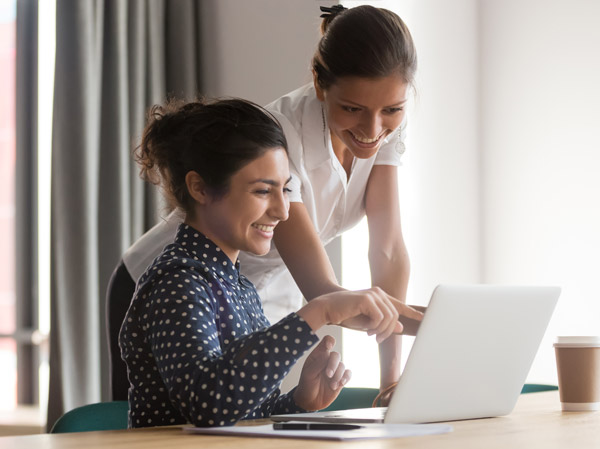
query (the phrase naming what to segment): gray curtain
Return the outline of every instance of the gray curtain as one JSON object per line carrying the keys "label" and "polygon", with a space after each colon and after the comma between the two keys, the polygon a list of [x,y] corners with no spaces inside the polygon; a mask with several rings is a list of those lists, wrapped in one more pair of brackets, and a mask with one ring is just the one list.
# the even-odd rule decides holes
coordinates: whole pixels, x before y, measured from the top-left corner
{"label": "gray curtain", "polygon": [[[38,0],[18,0],[17,6],[16,127],[16,229],[15,253],[16,265],[17,328],[29,333],[38,328],[37,308],[38,296],[38,273],[37,264],[31,262],[38,259],[37,244],[37,153],[38,67],[37,29],[38,25]],[[39,349],[30,341],[17,340],[17,371],[19,375],[19,381],[17,385],[19,404],[35,404],[39,402],[38,379]]]}
{"label": "gray curtain", "polygon": [[200,0],[57,0],[56,22],[56,60],[52,158],[52,281],[50,355],[50,388],[48,410],[48,427],[64,412],[80,405],[109,399],[107,342],[104,330],[105,291],[111,273],[129,245],[165,213],[165,207],[154,189],[143,184],[131,156],[132,151],[140,137],[148,107],[174,96],[191,99],[200,92]]}

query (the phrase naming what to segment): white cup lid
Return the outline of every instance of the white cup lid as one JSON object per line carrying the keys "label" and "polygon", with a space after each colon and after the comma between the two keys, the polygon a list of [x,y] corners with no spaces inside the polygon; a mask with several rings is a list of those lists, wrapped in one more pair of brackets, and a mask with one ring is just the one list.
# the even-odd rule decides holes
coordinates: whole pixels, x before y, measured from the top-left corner
{"label": "white cup lid", "polygon": [[600,347],[600,336],[558,336],[554,344],[554,347],[566,347],[564,348],[573,347],[573,348],[580,347]]}

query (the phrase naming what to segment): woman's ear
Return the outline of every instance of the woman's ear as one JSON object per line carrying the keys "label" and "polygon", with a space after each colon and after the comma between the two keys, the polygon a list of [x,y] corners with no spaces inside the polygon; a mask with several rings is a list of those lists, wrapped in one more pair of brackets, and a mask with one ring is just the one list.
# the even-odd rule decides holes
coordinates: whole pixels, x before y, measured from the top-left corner
{"label": "woman's ear", "polygon": [[210,195],[206,184],[202,178],[197,172],[193,171],[189,171],[185,176],[185,180],[188,192],[193,199],[198,203],[204,205],[208,204],[210,200]]}
{"label": "woman's ear", "polygon": [[312,70],[313,79],[313,83],[316,93],[317,98],[319,101],[324,102],[324,92],[322,88],[321,88],[319,84],[318,79],[316,72]]}

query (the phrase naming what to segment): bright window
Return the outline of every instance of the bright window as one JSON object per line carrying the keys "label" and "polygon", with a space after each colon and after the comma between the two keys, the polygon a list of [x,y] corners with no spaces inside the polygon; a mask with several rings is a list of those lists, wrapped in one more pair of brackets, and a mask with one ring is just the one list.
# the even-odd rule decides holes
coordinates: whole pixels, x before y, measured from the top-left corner
{"label": "bright window", "polygon": [[0,334],[6,337],[0,339],[0,385],[0,408],[13,408],[16,403],[16,340],[10,336],[16,331],[15,258],[15,159],[16,155],[15,108],[16,26],[16,0],[3,0],[0,4],[0,268]]}
{"label": "bright window", "polygon": [[[56,0],[44,0],[39,2],[39,18],[38,43],[39,51],[38,62],[39,66],[38,85],[38,246],[39,328],[41,335],[48,335],[50,331],[50,231],[50,215],[52,120],[56,39]],[[47,401],[49,378],[48,353],[46,345],[41,352],[39,380],[40,384],[40,404],[43,409]]]}
{"label": "bright window", "polygon": [[49,212],[50,198],[50,158],[52,103],[55,37],[55,2],[47,0],[39,2],[39,84],[38,89],[39,121],[38,176],[38,258],[39,316],[39,329],[18,329],[16,310],[15,232],[16,206],[15,200],[16,168],[16,0],[0,0],[0,268],[0,357],[0,409],[13,409],[17,404],[17,380],[31,376],[17,376],[17,336],[23,341],[32,330],[34,344],[40,344],[39,377],[40,404],[44,407],[47,393],[48,377],[48,360],[47,342],[44,337],[49,331],[50,216]]}
{"label": "bright window", "polygon": [[[357,387],[379,387],[379,363],[378,346],[374,337],[369,337],[363,332],[343,329],[343,356],[344,362],[352,371],[352,378],[348,386]],[[368,259],[368,249],[369,241],[367,221],[365,217],[357,226],[343,234],[341,238],[342,254],[342,286],[352,291],[371,287],[370,269]],[[402,156],[402,165],[399,169],[399,191],[404,238],[410,252],[411,241],[410,217],[412,213],[412,201],[407,192],[411,192],[410,183],[410,151]],[[364,4],[385,8],[394,11],[406,20],[406,14],[410,7],[407,3],[388,0],[365,1],[353,0],[343,1],[344,6],[353,7]],[[415,337],[403,337],[403,346],[401,360],[404,365]],[[409,140],[406,144],[411,148]],[[408,108],[413,107],[412,102]]]}
{"label": "bright window", "polygon": [[[374,336],[370,337],[363,332],[343,329],[343,356],[345,365],[352,370],[352,378],[348,386],[355,387],[379,387],[379,364],[378,347]],[[342,286],[351,290],[359,290],[371,287],[370,270],[368,260],[368,228],[366,219],[364,219],[356,226],[342,235]]]}

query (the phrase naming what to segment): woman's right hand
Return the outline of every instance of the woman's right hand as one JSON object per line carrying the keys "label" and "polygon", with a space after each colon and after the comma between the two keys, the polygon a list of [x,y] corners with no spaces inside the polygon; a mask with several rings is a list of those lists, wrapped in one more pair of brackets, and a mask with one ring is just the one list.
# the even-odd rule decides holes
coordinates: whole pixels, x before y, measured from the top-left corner
{"label": "woman's right hand", "polygon": [[329,324],[341,325],[350,328],[365,331],[370,335],[375,335],[378,343],[386,339],[393,333],[401,333],[404,327],[398,320],[400,315],[419,321],[423,319],[423,314],[387,294],[379,287],[357,291],[338,291],[326,294],[313,299],[308,304],[297,312],[309,325],[315,331],[324,325]]}

